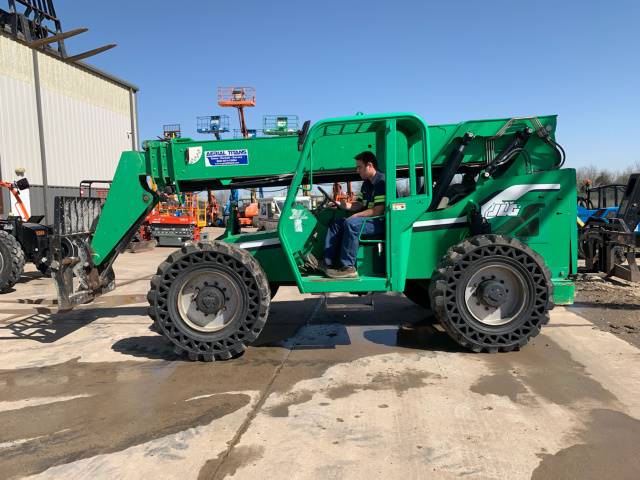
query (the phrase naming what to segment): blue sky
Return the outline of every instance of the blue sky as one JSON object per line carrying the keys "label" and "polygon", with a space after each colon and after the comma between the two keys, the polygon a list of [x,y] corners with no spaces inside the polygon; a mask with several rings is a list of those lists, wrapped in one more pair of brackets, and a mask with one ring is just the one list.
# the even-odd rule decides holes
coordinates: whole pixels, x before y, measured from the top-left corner
{"label": "blue sky", "polygon": [[74,0],[56,0],[55,4],[65,30],[86,25],[90,31],[67,42],[69,51],[76,53],[108,43],[117,43],[119,47],[87,61],[139,86],[139,118],[141,138],[156,138],[165,123],[181,123],[183,135],[201,138],[195,131],[197,115],[227,113],[234,128],[238,128],[234,110],[225,112],[216,105],[217,86],[248,85],[257,88],[257,106],[248,113],[249,127],[260,128],[263,114],[294,114],[312,120],[361,112],[413,111],[430,123],[451,123],[471,119],[557,113],[559,117],[557,137],[568,153],[567,166],[595,165],[621,169],[640,160],[636,117],[640,111],[640,33],[640,2],[632,0],[515,2],[511,1],[373,1],[271,2],[252,0],[240,2],[196,1],[135,1],[81,2]]}

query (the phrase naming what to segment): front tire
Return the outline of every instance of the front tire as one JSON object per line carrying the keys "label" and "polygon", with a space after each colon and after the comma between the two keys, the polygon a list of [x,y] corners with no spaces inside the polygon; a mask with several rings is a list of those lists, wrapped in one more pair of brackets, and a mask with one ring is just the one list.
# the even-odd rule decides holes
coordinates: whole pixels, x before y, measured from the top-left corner
{"label": "front tire", "polygon": [[436,273],[432,279],[430,293],[436,316],[449,335],[459,344],[476,352],[494,352],[517,350],[538,334],[542,326],[549,322],[548,311],[553,308],[553,288],[550,272],[541,257],[525,244],[510,237],[495,235],[480,235],[465,241],[451,248],[442,260]]}
{"label": "front tire", "polygon": [[266,322],[270,304],[270,291],[268,281],[261,267],[251,254],[230,244],[214,241],[185,246],[173,253],[158,268],[157,274],[151,279],[151,288],[148,294],[150,317],[154,320],[155,328],[174,344],[176,353],[186,353],[191,360],[224,360],[240,355],[248,345],[257,339]]}
{"label": "front tire", "polygon": [[0,293],[4,293],[11,289],[16,284],[23,272],[25,263],[25,257],[23,249],[15,237],[4,231],[0,231]]}

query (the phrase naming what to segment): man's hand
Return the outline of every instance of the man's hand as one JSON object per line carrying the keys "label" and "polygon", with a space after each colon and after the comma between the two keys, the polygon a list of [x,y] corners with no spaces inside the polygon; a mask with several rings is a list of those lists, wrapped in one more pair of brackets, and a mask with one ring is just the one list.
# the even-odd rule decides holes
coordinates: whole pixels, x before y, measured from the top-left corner
{"label": "man's hand", "polygon": [[369,217],[380,216],[384,214],[385,209],[384,205],[377,205],[379,206],[375,206],[372,208],[366,209],[352,215],[351,217]]}
{"label": "man's hand", "polygon": [[344,200],[340,201],[340,207],[348,211],[350,211],[352,207],[353,204]]}

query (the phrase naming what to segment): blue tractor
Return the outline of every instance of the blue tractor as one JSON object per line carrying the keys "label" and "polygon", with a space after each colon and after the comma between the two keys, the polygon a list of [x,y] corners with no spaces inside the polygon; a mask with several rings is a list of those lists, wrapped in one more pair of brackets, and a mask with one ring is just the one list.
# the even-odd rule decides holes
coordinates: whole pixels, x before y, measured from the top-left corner
{"label": "blue tractor", "polygon": [[[578,202],[577,211],[579,230],[579,252],[580,258],[585,258],[584,253],[584,238],[587,231],[592,225],[599,224],[608,224],[613,219],[618,218],[620,205],[629,185],[621,184],[609,184],[595,187],[591,187],[590,184],[585,184],[582,189],[584,195],[578,196]],[[640,226],[635,229],[636,240],[640,247]]]}
{"label": "blue tractor", "polygon": [[618,213],[621,198],[623,197],[626,189],[626,185],[620,184],[611,184],[595,187],[591,187],[588,185],[583,186],[584,196],[578,196],[578,217],[582,223],[581,227],[593,220],[597,221],[602,220],[606,221],[607,218]]}
{"label": "blue tractor", "polygon": [[[609,185],[587,190],[587,197],[583,197],[579,200],[583,209],[594,211],[586,219],[579,233],[579,252],[584,259],[587,271],[596,272],[603,272],[610,276],[614,276],[635,282],[640,282],[640,270],[636,262],[636,253],[638,249],[640,236],[640,174],[631,174],[627,184],[621,189],[619,185]],[[606,192],[612,193],[615,205],[607,206]],[[598,209],[591,198],[590,192],[598,195]],[[580,215],[580,207],[577,214]]]}

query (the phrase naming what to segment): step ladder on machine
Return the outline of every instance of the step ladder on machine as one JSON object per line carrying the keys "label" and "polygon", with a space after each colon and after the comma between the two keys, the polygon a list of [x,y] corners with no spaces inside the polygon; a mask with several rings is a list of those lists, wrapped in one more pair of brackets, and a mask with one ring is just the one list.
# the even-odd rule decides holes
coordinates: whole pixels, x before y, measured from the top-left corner
{"label": "step ladder on machine", "polygon": [[322,293],[325,311],[332,312],[342,311],[343,312],[349,312],[372,311],[375,309],[374,298],[374,292],[365,292],[361,294]]}

